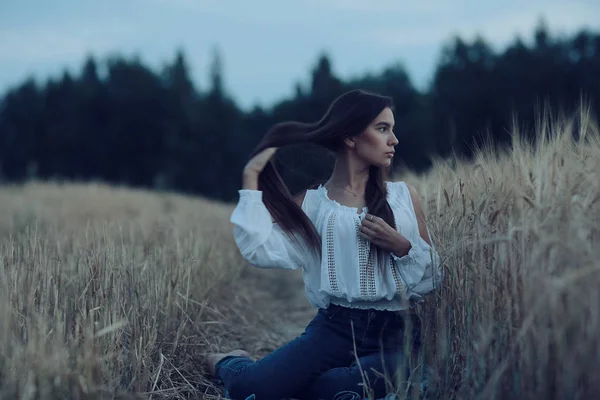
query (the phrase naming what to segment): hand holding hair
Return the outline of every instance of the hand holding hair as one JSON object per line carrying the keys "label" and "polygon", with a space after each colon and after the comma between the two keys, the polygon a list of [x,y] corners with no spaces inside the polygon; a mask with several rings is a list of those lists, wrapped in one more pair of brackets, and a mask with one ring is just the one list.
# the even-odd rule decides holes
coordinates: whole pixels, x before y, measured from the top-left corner
{"label": "hand holding hair", "polygon": [[244,168],[243,173],[243,188],[251,190],[257,190],[258,186],[258,177],[269,161],[278,149],[274,147],[269,148],[265,149],[250,159]]}

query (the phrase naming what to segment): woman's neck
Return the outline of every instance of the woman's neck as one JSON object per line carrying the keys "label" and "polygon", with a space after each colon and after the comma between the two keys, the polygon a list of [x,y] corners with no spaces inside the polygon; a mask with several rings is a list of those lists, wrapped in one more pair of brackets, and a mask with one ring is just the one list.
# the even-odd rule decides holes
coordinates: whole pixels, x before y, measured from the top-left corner
{"label": "woman's neck", "polygon": [[365,190],[369,177],[369,166],[359,162],[351,157],[344,155],[338,155],[333,171],[326,185],[347,189],[355,193],[361,193]]}

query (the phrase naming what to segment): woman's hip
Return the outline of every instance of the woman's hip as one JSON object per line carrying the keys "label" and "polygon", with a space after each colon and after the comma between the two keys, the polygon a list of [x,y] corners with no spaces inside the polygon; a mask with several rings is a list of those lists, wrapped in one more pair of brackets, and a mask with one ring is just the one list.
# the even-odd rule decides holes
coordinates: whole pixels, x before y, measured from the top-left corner
{"label": "woman's hip", "polygon": [[409,343],[412,351],[416,350],[420,347],[421,321],[418,315],[412,310],[394,311],[350,308],[332,304],[326,309],[322,309],[318,312],[324,317],[331,330],[335,330],[354,342],[356,349],[364,348],[366,352],[370,351],[384,350],[397,351],[399,346],[405,347]]}

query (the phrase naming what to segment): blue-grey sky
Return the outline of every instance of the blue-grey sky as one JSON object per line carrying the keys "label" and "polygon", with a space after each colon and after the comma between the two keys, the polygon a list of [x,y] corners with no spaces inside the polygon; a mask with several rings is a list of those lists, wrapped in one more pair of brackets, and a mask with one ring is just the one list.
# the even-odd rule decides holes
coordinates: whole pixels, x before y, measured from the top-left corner
{"label": "blue-grey sky", "polygon": [[42,81],[67,69],[77,73],[86,55],[92,53],[100,59],[110,54],[137,55],[149,66],[157,68],[172,59],[178,47],[185,51],[194,81],[200,89],[206,88],[213,47],[218,46],[223,57],[226,89],[243,108],[256,103],[267,105],[292,94],[295,82],[308,83],[310,70],[321,52],[327,52],[331,57],[335,74],[343,78],[379,71],[385,66],[397,62],[404,64],[417,88],[425,88],[431,78],[442,44],[455,33],[469,40],[479,33],[499,50],[519,34],[528,41],[539,20],[543,16],[552,34],[569,34],[582,28],[600,30],[600,0],[506,0],[502,1],[480,0],[308,0],[296,1],[274,0],[59,0],[2,0],[0,6],[0,91],[17,84],[31,74]]}

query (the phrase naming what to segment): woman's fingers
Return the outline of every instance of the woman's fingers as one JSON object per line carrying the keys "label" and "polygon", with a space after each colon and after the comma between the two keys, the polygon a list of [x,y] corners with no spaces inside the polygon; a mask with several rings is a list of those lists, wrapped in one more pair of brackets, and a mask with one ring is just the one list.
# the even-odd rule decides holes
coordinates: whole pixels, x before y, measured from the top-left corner
{"label": "woman's fingers", "polygon": [[252,171],[258,174],[263,170],[266,165],[276,152],[278,148],[272,147],[265,149],[256,155],[250,160],[248,162],[245,167],[245,171]]}
{"label": "woman's fingers", "polygon": [[368,235],[369,236],[376,236],[377,234],[377,230],[372,227],[366,226],[368,225],[363,224],[361,227],[360,231]]}
{"label": "woman's fingers", "polygon": [[371,241],[371,237],[367,235],[361,231],[359,232],[359,236],[368,241]]}
{"label": "woman's fingers", "polygon": [[365,220],[362,221],[361,227],[364,227],[364,229],[368,230],[369,234],[373,235],[377,235],[381,234],[385,230],[383,226],[378,222],[369,221],[365,219]]}
{"label": "woman's fingers", "polygon": [[384,220],[379,217],[376,217],[368,213],[362,221],[363,225],[372,229],[378,231],[385,228],[387,224]]}
{"label": "woman's fingers", "polygon": [[372,243],[376,245],[380,245],[382,243],[380,239],[376,236],[369,236],[369,235],[364,233],[361,231],[360,233],[359,231],[359,236],[363,238],[363,239]]}
{"label": "woman's fingers", "polygon": [[383,219],[372,214],[366,214],[364,220],[365,221],[375,224],[380,224],[385,221]]}

